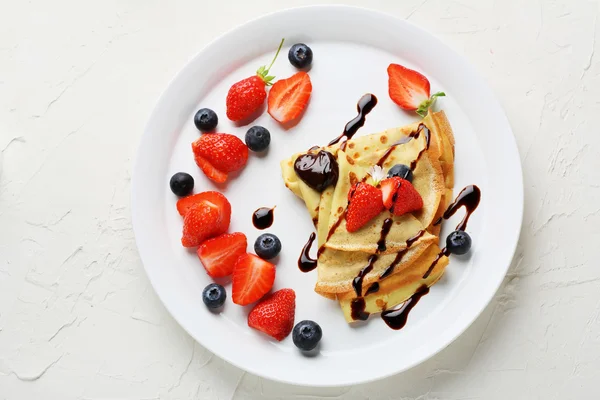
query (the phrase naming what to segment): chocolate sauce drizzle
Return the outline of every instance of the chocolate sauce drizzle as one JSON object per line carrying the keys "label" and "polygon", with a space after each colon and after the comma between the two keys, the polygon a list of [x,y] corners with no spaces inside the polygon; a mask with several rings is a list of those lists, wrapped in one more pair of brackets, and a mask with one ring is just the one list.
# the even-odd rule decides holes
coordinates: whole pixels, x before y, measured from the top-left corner
{"label": "chocolate sauce drizzle", "polygon": [[386,218],[383,223],[381,230],[380,236],[380,240],[377,243],[377,250],[378,252],[382,252],[386,250],[386,238],[389,233],[394,221],[390,218]]}
{"label": "chocolate sauce drizzle", "polygon": [[359,320],[364,321],[369,318],[370,313],[365,311],[366,307],[366,303],[363,297],[356,297],[351,302],[351,316],[354,321]]}
{"label": "chocolate sauce drizzle", "polygon": [[425,230],[421,230],[416,234],[410,238],[406,241],[406,248],[401,251],[397,253],[395,258],[392,262],[384,271],[379,278],[381,280],[387,277],[392,274],[395,268],[401,261],[403,257],[408,251],[413,244],[421,237],[425,234]]}
{"label": "chocolate sauce drizzle", "polygon": [[330,185],[336,186],[339,175],[339,167],[336,159],[331,153],[324,150],[315,153],[307,153],[298,157],[294,163],[294,170],[299,178],[310,187],[319,192],[323,192]]}
{"label": "chocolate sauce drizzle", "polygon": [[377,282],[375,282],[370,285],[365,294],[365,296],[369,295],[370,294],[375,293],[379,291],[379,283]]}
{"label": "chocolate sauce drizzle", "polygon": [[313,243],[317,235],[313,232],[310,236],[307,242],[304,246],[301,253],[300,257],[298,260],[298,265],[299,269],[303,272],[309,272],[313,270],[317,267],[317,259],[311,258],[309,254]]}
{"label": "chocolate sauce drizzle", "polygon": [[426,138],[426,146],[418,155],[417,159],[411,162],[411,169],[414,169],[412,164],[416,165],[421,156],[425,151],[429,149],[430,145],[430,130],[422,123],[420,123],[416,131],[411,132],[409,135],[401,139],[389,147],[380,158],[377,163],[378,166],[382,167],[385,162],[394,150],[396,146],[408,143],[409,142],[414,139],[418,139],[423,130]]}
{"label": "chocolate sauce drizzle", "polygon": [[391,328],[395,330],[402,329],[406,324],[410,311],[414,308],[421,298],[429,292],[429,288],[425,285],[423,285],[407,300],[397,308],[388,310],[382,312],[381,317],[386,324]]}
{"label": "chocolate sauce drizzle", "polygon": [[375,95],[368,93],[361,97],[357,104],[357,109],[358,115],[347,123],[342,134],[328,144],[329,147],[339,142],[342,138],[346,137],[346,142],[351,139],[354,135],[364,124],[366,120],[366,115],[371,112],[377,103],[377,99]]}
{"label": "chocolate sauce drizzle", "polygon": [[446,257],[450,255],[450,252],[445,246],[436,257],[426,272],[423,276],[423,279],[427,279],[439,261],[442,257],[446,256]]}
{"label": "chocolate sauce drizzle", "polygon": [[274,211],[275,207],[272,208],[262,207],[254,211],[252,219],[253,224],[257,229],[262,230],[268,228],[273,224],[274,218]]}
{"label": "chocolate sauce drizzle", "polygon": [[368,258],[368,263],[359,273],[353,280],[352,285],[354,289],[357,296],[358,297],[362,296],[362,287],[364,278],[368,273],[372,271],[374,264],[378,258],[378,256],[374,254]]}
{"label": "chocolate sauce drizzle", "polygon": [[439,225],[443,219],[448,219],[454,215],[459,208],[464,206],[466,210],[466,214],[460,223],[457,225],[456,230],[464,231],[467,227],[468,222],[470,217],[479,204],[481,196],[481,190],[475,185],[469,185],[462,190],[454,201],[454,202],[450,204],[444,214],[434,222],[434,225]]}

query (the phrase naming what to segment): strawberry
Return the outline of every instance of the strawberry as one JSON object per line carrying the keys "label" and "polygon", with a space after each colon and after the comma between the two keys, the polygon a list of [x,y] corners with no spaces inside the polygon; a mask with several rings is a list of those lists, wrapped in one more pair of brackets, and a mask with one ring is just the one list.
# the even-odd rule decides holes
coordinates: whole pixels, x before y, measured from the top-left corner
{"label": "strawberry", "polygon": [[256,301],[262,297],[272,288],[275,277],[275,266],[253,254],[243,254],[238,259],[234,267],[232,277],[232,298],[234,303],[240,305],[246,305]]}
{"label": "strawberry", "polygon": [[384,209],[381,191],[375,187],[367,183],[359,182],[352,187],[348,195],[349,202],[346,215],[346,227],[348,232],[355,232],[366,224],[380,213]]}
{"label": "strawberry", "polygon": [[395,178],[401,181],[399,186],[395,193],[392,197],[393,203],[390,210],[393,214],[399,216],[411,212],[420,210],[423,206],[423,201],[421,196],[414,187],[411,182],[400,178]]}
{"label": "strawberry", "polygon": [[293,328],[295,315],[295,300],[296,296],[294,290],[290,289],[281,289],[266,297],[256,305],[248,315],[248,326],[258,330],[280,341],[289,335]]}
{"label": "strawberry", "polygon": [[194,206],[198,204],[203,200],[207,200],[221,208],[225,215],[231,215],[231,206],[229,202],[225,196],[219,192],[213,191],[208,191],[196,194],[179,199],[177,203],[177,209],[180,215],[184,217],[187,212]]}
{"label": "strawberry", "polygon": [[283,45],[284,39],[282,39],[278,49],[269,67],[261,66],[257,71],[256,75],[250,77],[242,80],[234,84],[229,90],[226,100],[226,113],[228,118],[233,121],[239,121],[247,119],[258,110],[263,104],[266,98],[265,86],[270,86],[272,80],[276,77],[268,75],[269,71],[276,59]]}
{"label": "strawberry", "polygon": [[195,156],[196,163],[202,170],[208,178],[216,182],[222,183],[226,181],[228,173],[236,171],[244,167],[248,158],[248,148],[239,138],[233,135],[220,133],[202,135],[199,139],[192,143],[192,149]]}
{"label": "strawberry", "polygon": [[445,92],[437,92],[430,97],[430,84],[427,78],[418,72],[407,68],[398,64],[390,64],[387,69],[389,79],[388,82],[389,95],[392,100],[403,109],[411,111],[416,111],[420,116],[425,117],[428,109],[432,106],[437,97],[441,97],[445,96]]}
{"label": "strawberry", "polygon": [[393,203],[393,197],[401,184],[402,179],[398,177],[388,178],[381,181],[380,185],[380,189],[382,193],[383,204],[386,209],[390,209]]}
{"label": "strawberry", "polygon": [[214,278],[219,277],[223,277],[231,275],[238,258],[246,252],[247,242],[246,236],[242,233],[237,232],[230,234],[224,234],[208,240],[201,244],[197,251],[198,256],[209,276]]}
{"label": "strawberry", "polygon": [[185,215],[183,226],[183,233],[181,241],[184,247],[194,247],[198,246],[207,239],[225,233],[229,226],[230,215],[226,215],[219,206],[207,200],[201,200],[198,204],[189,209]]}
{"label": "strawberry", "polygon": [[289,78],[277,81],[272,87],[269,92],[268,101],[268,113],[276,120],[283,123],[296,119],[302,113],[308,102],[312,91],[312,86],[309,75],[305,72],[298,72]]}

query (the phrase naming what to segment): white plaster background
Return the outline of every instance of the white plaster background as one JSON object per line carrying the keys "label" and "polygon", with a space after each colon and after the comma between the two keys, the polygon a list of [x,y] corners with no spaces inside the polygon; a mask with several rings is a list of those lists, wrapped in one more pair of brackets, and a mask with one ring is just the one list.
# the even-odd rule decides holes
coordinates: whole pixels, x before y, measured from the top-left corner
{"label": "white plaster background", "polygon": [[596,261],[600,240],[600,68],[597,38],[598,3],[580,0],[437,0],[371,1],[367,5],[415,22],[434,33],[478,68],[498,95],[514,128],[523,163],[526,199],[524,225],[515,261],[497,297],[467,332],[439,355],[409,372],[377,383],[336,389],[316,389],[287,386],[251,376],[213,356],[184,333],[164,309],[150,287],[137,254],[130,222],[129,193],[132,158],[147,118],[158,97],[175,73],[205,44],[232,27],[272,10],[315,2],[298,0],[207,1],[110,0],[102,1],[54,0],[0,1],[0,399],[354,399],[598,399],[600,375],[600,266]]}

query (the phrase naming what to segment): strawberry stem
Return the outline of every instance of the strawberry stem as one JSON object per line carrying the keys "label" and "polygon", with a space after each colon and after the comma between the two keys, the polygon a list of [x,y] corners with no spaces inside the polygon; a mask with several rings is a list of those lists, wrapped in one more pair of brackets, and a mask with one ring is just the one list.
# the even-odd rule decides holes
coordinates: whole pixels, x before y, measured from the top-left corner
{"label": "strawberry stem", "polygon": [[276,77],[274,76],[269,76],[268,74],[270,69],[273,65],[277,58],[281,50],[284,43],[285,38],[282,38],[282,39],[277,50],[275,55],[270,64],[268,67],[262,66],[257,70],[257,74],[265,83],[268,86],[272,85],[271,81]]}
{"label": "strawberry stem", "polygon": [[430,107],[434,104],[436,99],[439,97],[444,97],[446,93],[442,92],[437,92],[432,95],[429,99],[425,100],[421,103],[416,111],[417,114],[424,118],[427,114]]}

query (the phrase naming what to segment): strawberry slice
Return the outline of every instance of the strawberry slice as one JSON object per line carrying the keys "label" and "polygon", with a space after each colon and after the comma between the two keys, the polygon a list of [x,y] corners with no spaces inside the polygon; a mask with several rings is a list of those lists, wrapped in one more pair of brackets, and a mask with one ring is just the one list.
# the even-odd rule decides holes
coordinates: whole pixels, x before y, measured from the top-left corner
{"label": "strawberry slice", "polygon": [[291,289],[282,289],[267,296],[256,305],[248,315],[248,326],[258,330],[280,341],[289,335],[293,328],[295,315],[295,292]]}
{"label": "strawberry slice", "polygon": [[380,184],[380,188],[382,195],[383,204],[386,209],[390,209],[392,207],[393,201],[394,196],[401,184],[402,179],[398,177],[391,177],[393,178],[384,179]]}
{"label": "strawberry slice", "polygon": [[439,91],[430,97],[430,84],[427,78],[418,72],[407,68],[398,64],[390,64],[387,69],[388,75],[388,85],[389,95],[392,100],[403,109],[411,111],[416,111],[420,116],[425,117],[428,109],[432,106],[436,98],[445,96],[445,93]]}
{"label": "strawberry slice", "polygon": [[198,166],[208,178],[215,182],[220,183],[225,183],[228,177],[228,174],[218,170],[209,162],[201,156],[195,156],[195,161]]}
{"label": "strawberry slice", "polygon": [[203,200],[207,200],[212,203],[215,204],[225,212],[225,214],[231,214],[231,206],[229,202],[225,196],[219,192],[213,191],[208,191],[196,194],[179,199],[177,203],[177,209],[180,215],[183,216],[194,206],[198,204]]}
{"label": "strawberry slice", "polygon": [[352,187],[348,195],[349,202],[346,215],[346,227],[348,232],[354,232],[361,228],[378,215],[384,209],[381,191],[370,184],[359,182]]}
{"label": "strawberry slice", "polygon": [[231,275],[238,258],[246,252],[247,242],[246,236],[242,233],[237,232],[230,234],[224,234],[206,241],[201,244],[197,251],[198,256],[209,276],[214,278],[227,276]]}
{"label": "strawberry slice", "polygon": [[390,210],[393,214],[399,216],[404,214],[421,210],[423,206],[423,200],[421,196],[414,187],[411,182],[400,178],[396,178],[401,180],[399,187],[393,196],[393,203]]}
{"label": "strawberry slice", "polygon": [[242,305],[247,305],[260,299],[272,288],[275,277],[275,266],[253,254],[244,254],[239,257],[234,267],[232,278],[232,299],[235,304]]}
{"label": "strawberry slice", "polygon": [[229,221],[230,215],[224,215],[223,211],[215,204],[207,200],[203,200],[191,208],[185,215],[183,225],[183,232],[181,242],[184,247],[194,247],[198,246],[207,239],[225,233],[229,226]]}
{"label": "strawberry slice", "polygon": [[283,123],[293,120],[300,116],[307,104],[312,91],[312,86],[309,75],[305,72],[300,71],[289,78],[277,81],[271,88],[268,95],[268,113],[276,120]]}
{"label": "strawberry slice", "polygon": [[196,163],[208,178],[214,181],[221,183],[226,181],[229,173],[242,169],[246,164],[248,157],[248,148],[239,138],[233,135],[222,133],[213,133],[203,135],[192,144],[192,148]]}

